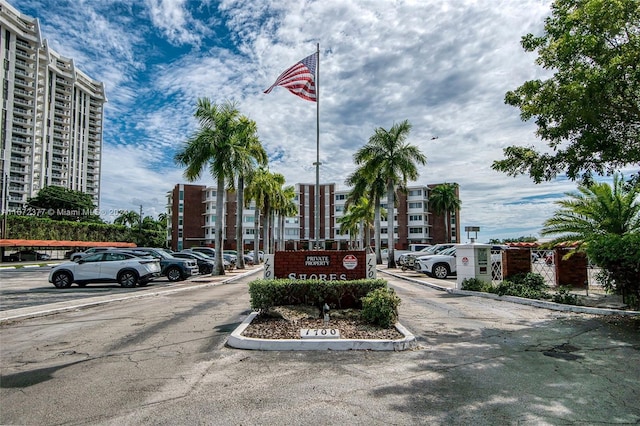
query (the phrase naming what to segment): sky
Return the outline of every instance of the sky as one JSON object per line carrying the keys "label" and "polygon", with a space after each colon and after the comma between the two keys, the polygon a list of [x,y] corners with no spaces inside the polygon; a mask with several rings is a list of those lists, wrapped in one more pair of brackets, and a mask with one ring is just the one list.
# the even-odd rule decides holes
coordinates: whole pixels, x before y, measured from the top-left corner
{"label": "sky", "polygon": [[[257,123],[259,137],[269,157],[269,170],[285,175],[286,184],[315,183],[316,139],[316,104],[299,98],[279,86],[269,94],[263,93],[283,71],[320,48],[319,86],[320,183],[335,183],[338,189],[348,189],[344,181],[354,169],[353,155],[379,127],[387,129],[406,119],[413,125],[407,141],[420,149],[428,158],[413,186],[452,182],[460,185],[462,243],[468,241],[464,226],[478,226],[477,241],[539,235],[544,222],[558,208],[554,203],[576,189],[576,184],[562,176],[550,182],[535,185],[528,176],[511,177],[491,169],[492,162],[503,158],[503,148],[513,145],[547,147],[535,134],[535,123],[521,121],[519,109],[504,104],[505,93],[532,79],[547,78],[552,74],[535,64],[537,54],[524,52],[519,42],[526,33],[541,35],[551,2],[547,0],[328,0],[316,1],[282,0],[15,0],[8,2],[25,14],[39,19],[41,35],[57,53],[74,60],[76,66],[92,78],[104,82],[106,93],[100,208],[104,220],[113,221],[112,211],[131,210],[155,217],[166,210],[166,195],[177,183],[189,183],[172,158],[199,126],[193,116],[198,98],[208,97],[213,103],[235,102],[240,112]],[[205,173],[195,184],[214,185],[214,180]]]}

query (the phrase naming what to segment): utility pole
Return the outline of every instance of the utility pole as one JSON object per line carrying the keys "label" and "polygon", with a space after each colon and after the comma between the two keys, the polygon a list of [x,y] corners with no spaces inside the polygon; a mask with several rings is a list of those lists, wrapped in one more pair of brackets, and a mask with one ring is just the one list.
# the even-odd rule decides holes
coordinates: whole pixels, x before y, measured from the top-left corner
{"label": "utility pole", "polygon": [[144,206],[140,205],[139,222],[139,241],[141,244],[142,240],[142,223],[143,207]]}

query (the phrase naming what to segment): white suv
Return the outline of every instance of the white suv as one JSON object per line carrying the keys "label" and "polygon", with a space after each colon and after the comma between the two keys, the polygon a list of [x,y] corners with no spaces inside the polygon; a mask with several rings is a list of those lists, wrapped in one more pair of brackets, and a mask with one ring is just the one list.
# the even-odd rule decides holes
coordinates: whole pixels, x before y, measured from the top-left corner
{"label": "white suv", "polygon": [[456,258],[456,247],[453,246],[436,254],[418,257],[417,260],[415,269],[420,272],[424,273],[435,278],[444,279],[451,275],[456,275],[457,271]]}
{"label": "white suv", "polygon": [[161,272],[160,262],[156,259],[149,256],[139,257],[132,254],[114,250],[107,250],[87,255],[76,261],[65,262],[53,268],[49,275],[48,281],[58,288],[69,288],[74,282],[81,287],[94,282],[117,282],[123,287],[144,286],[154,278],[159,276]]}

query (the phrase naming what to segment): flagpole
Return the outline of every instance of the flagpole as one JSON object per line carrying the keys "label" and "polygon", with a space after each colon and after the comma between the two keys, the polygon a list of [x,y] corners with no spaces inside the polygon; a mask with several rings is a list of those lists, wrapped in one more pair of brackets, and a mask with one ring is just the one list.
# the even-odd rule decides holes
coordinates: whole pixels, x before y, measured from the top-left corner
{"label": "flagpole", "polygon": [[319,249],[320,245],[320,195],[319,172],[320,161],[319,150],[319,73],[320,58],[319,53],[319,43],[317,43],[317,51],[316,80],[315,82],[316,98],[317,115],[316,120],[316,134],[317,138],[316,145],[316,162],[314,163],[316,167],[315,199],[315,231],[314,229],[315,237],[315,247],[313,248]]}

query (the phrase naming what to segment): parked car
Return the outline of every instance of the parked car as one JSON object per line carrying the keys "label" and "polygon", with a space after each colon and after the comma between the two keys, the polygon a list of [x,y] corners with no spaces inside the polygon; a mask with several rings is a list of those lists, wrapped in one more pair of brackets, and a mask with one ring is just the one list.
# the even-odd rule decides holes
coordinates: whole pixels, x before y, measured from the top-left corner
{"label": "parked car", "polygon": [[210,257],[215,259],[215,249],[210,247],[192,247],[188,250],[196,251],[204,254]]}
{"label": "parked car", "polygon": [[[184,249],[183,252],[189,252],[205,258],[209,260],[215,264],[215,251],[212,255],[207,254],[206,255],[204,251],[196,250],[191,249]],[[231,270],[235,268],[235,259],[232,263],[230,255],[225,255],[223,252],[223,266],[225,270]]]}
{"label": "parked car", "polygon": [[455,246],[455,244],[451,243],[443,243],[441,244],[437,244],[422,248],[421,250],[413,252],[413,251],[403,253],[398,257],[397,264],[402,270],[411,269],[415,269],[416,266],[415,263],[417,259],[424,256],[437,254],[445,250]]}
{"label": "parked car", "polygon": [[69,261],[54,267],[50,272],[48,280],[57,288],[68,288],[74,283],[82,287],[90,283],[117,282],[123,287],[145,286],[154,278],[160,275],[161,271],[160,261],[150,256],[141,257],[115,250],[108,250],[90,254],[76,261]]}
{"label": "parked car", "polygon": [[175,252],[171,254],[175,257],[195,260],[198,266],[199,272],[201,274],[211,274],[213,271],[215,265],[215,261],[202,253],[190,251],[184,251],[180,252]]}
{"label": "parked car", "polygon": [[70,260],[75,261],[76,261],[85,256],[91,254],[98,252],[114,249],[116,247],[93,247],[84,251],[76,252],[71,254],[70,256]]}
{"label": "parked car", "polygon": [[[261,250],[259,250],[258,253],[259,260],[262,262],[263,260],[264,262],[264,252]],[[253,259],[255,259],[254,253],[253,249],[246,254],[249,256]]]}
{"label": "parked car", "polygon": [[456,260],[456,247],[453,246],[436,254],[418,257],[416,263],[415,269],[432,277],[440,279],[444,279],[451,275],[456,275],[457,271]]}
{"label": "parked car", "polygon": [[196,261],[192,259],[184,259],[175,257],[163,249],[159,248],[141,247],[137,247],[132,249],[120,249],[133,254],[145,255],[149,255],[159,260],[162,269],[161,274],[167,277],[168,280],[173,282],[186,279],[194,275],[198,275],[198,266]]}
{"label": "parked car", "polygon": [[8,259],[12,262],[21,261],[31,261],[46,260],[50,260],[51,258],[50,254],[42,253],[38,252],[32,249],[25,249],[9,255]]}

